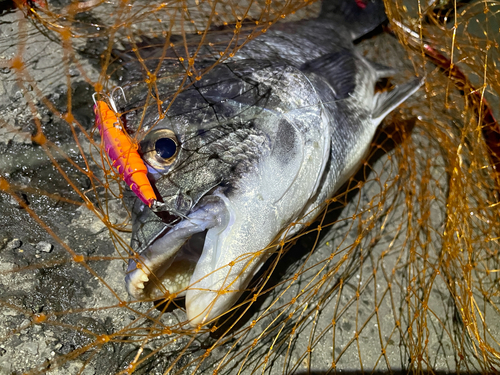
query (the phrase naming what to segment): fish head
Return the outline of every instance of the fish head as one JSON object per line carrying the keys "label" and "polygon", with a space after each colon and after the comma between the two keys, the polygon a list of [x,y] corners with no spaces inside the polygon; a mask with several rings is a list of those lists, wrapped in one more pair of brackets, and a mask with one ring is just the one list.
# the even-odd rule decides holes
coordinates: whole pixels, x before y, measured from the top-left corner
{"label": "fish head", "polygon": [[[251,279],[277,246],[268,246],[283,237],[282,231],[298,216],[315,191],[324,170],[329,150],[328,123],[313,87],[299,70],[280,66],[278,76],[274,67],[250,71],[248,79],[223,80],[217,70],[205,76],[199,85],[180,94],[164,118],[145,134],[140,148],[161,202],[153,211],[137,200],[132,207],[133,229],[132,247],[134,254],[130,260],[126,280],[127,289],[133,297],[159,299],[171,294],[186,295],[186,310],[192,326],[209,321],[230,308],[245,289]],[[282,77],[277,81],[272,81],[275,76]]]}
{"label": "fish head", "polygon": [[[218,185],[229,189],[233,188],[237,181],[265,155],[269,148],[269,141],[258,124],[263,121],[273,121],[271,114],[247,113],[243,116],[235,115],[228,120],[220,122],[216,119],[208,118],[209,111],[189,116],[184,115],[162,120],[155,128],[146,135],[140,145],[142,155],[162,201],[157,207],[156,211],[166,211],[181,217],[188,215],[200,200]],[[229,107],[242,107],[237,103],[232,103],[228,101],[224,103],[225,110]]]}

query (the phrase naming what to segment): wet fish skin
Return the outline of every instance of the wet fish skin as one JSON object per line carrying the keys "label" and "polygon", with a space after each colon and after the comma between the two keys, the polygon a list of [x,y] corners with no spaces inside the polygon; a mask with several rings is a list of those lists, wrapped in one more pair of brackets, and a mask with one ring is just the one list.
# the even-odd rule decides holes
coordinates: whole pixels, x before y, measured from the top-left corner
{"label": "wet fish skin", "polygon": [[[137,200],[133,204],[133,232],[132,247],[140,256],[141,268],[137,268],[135,259],[130,260],[126,282],[128,291],[135,298],[154,297],[159,298],[167,293],[179,293],[189,286],[186,295],[186,311],[193,326],[209,321],[230,308],[274,249],[261,250],[283,237],[282,231],[301,216],[304,223],[313,218],[322,202],[333,194],[356,170],[365,156],[378,125],[389,112],[417,90],[421,82],[415,79],[387,93],[374,94],[376,81],[393,74],[391,69],[371,64],[356,52],[352,43],[353,34],[341,23],[324,19],[280,25],[249,43],[232,59],[216,67],[176,98],[165,119],[159,120],[154,105],[147,109],[143,130],[146,139],[153,137],[158,129],[170,129],[177,135],[180,151],[174,164],[152,174],[160,196],[164,198],[164,209],[180,217],[180,222],[168,224]],[[191,237],[206,232],[204,247],[199,259],[184,245]],[[176,79],[166,79],[160,85],[159,90],[166,95],[176,89]],[[162,67],[163,71],[183,70],[175,63]],[[131,85],[140,103],[143,87]],[[296,225],[287,233],[288,237],[301,229],[302,225]],[[215,35],[214,43],[222,41],[225,35]],[[201,69],[212,61],[201,61],[197,68]],[[149,49],[152,59],[158,51]]]}

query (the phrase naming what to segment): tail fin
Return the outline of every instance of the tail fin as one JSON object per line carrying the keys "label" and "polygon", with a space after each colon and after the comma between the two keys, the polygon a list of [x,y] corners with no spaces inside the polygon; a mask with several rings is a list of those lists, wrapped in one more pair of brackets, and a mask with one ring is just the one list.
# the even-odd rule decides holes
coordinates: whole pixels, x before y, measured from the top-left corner
{"label": "tail fin", "polygon": [[323,0],[321,9],[320,18],[333,18],[340,17],[345,23],[349,25],[349,29],[353,36],[353,40],[357,39],[370,32],[385,21],[387,19],[383,0]]}

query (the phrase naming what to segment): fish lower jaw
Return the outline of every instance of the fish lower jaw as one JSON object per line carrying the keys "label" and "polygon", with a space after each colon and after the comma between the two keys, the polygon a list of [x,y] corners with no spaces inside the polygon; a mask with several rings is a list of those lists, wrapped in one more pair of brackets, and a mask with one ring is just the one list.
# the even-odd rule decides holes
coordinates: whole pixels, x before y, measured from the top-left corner
{"label": "fish lower jaw", "polygon": [[191,276],[196,265],[188,261],[182,260],[180,261],[175,261],[170,265],[166,271],[150,269],[137,269],[128,275],[127,289],[130,295],[138,300],[143,299],[161,299],[175,294],[175,298],[183,296],[190,283]]}
{"label": "fish lower jaw", "polygon": [[218,319],[227,314],[231,314],[233,307],[240,297],[247,289],[248,284],[263,263],[268,257],[265,257],[255,262],[243,259],[231,265],[222,266],[215,270],[204,272],[205,276],[201,277],[195,273],[192,278],[192,282],[187,291],[186,296],[185,303],[188,322],[191,326],[196,328],[202,325],[209,325]]}
{"label": "fish lower jaw", "polygon": [[147,297],[145,292],[145,288],[150,279],[149,278],[151,274],[148,269],[143,270],[142,268],[138,268],[132,272],[127,276],[127,289],[129,294],[133,297],[137,299],[143,299]]}
{"label": "fish lower jaw", "polygon": [[186,311],[189,324],[193,327],[197,327],[203,325],[210,324],[211,320],[218,319],[222,314],[227,313],[230,308],[238,299],[243,291],[227,289],[221,290],[213,289],[200,291],[195,289],[189,289],[186,296]]}

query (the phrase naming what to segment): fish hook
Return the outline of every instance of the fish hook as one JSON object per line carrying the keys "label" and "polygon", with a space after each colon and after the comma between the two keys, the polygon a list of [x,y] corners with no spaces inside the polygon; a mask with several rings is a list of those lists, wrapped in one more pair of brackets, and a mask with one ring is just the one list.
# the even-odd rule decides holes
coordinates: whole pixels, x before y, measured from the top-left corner
{"label": "fish hook", "polygon": [[111,106],[111,107],[115,113],[118,113],[117,107],[115,102],[114,97],[116,90],[120,90],[122,94],[124,101],[127,102],[127,101],[123,88],[120,86],[116,86],[109,95],[99,93],[95,92],[92,96],[93,101],[96,106],[97,106],[97,102],[96,97],[97,94],[104,96],[109,102]]}
{"label": "fish hook", "polygon": [[95,92],[94,93],[93,95],[92,93],[92,98],[95,106],[97,106],[97,104],[96,95],[99,93]]}
{"label": "fish hook", "polygon": [[118,86],[114,88],[108,98],[110,102],[112,109],[116,112],[118,112],[114,99],[114,97],[115,91],[119,89],[121,91],[124,101],[127,102],[127,101],[123,88],[120,86]]}

